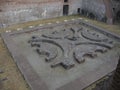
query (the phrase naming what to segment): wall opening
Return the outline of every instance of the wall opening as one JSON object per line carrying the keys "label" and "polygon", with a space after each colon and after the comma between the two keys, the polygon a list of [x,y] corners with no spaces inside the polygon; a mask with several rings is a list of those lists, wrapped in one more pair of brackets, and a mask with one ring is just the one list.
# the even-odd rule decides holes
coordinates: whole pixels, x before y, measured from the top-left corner
{"label": "wall opening", "polygon": [[117,20],[120,21],[120,11],[118,11],[116,15]]}
{"label": "wall opening", "polygon": [[64,0],[64,2],[68,2],[68,0]]}
{"label": "wall opening", "polygon": [[63,15],[68,15],[69,11],[69,5],[63,5]]}
{"label": "wall opening", "polygon": [[79,15],[80,13],[80,9],[79,7],[77,11],[78,13]]}

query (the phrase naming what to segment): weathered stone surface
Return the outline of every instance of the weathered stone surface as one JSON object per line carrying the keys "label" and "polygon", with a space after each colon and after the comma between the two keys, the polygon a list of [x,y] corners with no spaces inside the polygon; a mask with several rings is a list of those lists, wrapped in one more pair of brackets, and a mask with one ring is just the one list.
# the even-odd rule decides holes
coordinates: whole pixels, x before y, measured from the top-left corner
{"label": "weathered stone surface", "polygon": [[83,30],[81,33],[83,37],[84,37],[93,41],[101,42],[102,41],[106,41],[106,38],[105,38],[94,32],[92,32],[88,30]]}
{"label": "weathered stone surface", "polygon": [[75,63],[70,59],[72,58],[63,58],[63,59],[59,61],[54,63],[54,64],[51,65],[52,68],[56,67],[60,65],[64,67],[65,69],[69,69],[75,66]]}
{"label": "weathered stone surface", "polygon": [[[81,90],[88,86],[92,83],[96,81],[115,69],[115,68],[117,64],[117,60],[118,52],[120,52],[120,48],[116,45],[119,45],[120,37],[104,30],[100,29],[99,28],[83,22],[77,20],[65,23],[67,22],[57,25],[59,24],[53,24],[46,26],[38,27],[34,29],[22,31],[19,31],[7,33],[2,34],[4,41],[8,48],[11,53],[11,54],[21,71],[25,78],[25,79],[33,90],[77,90]],[[105,40],[101,40],[100,42],[93,40],[88,39],[82,36],[81,33],[87,29],[92,34],[97,33],[95,34],[105,38]],[[62,39],[60,39],[52,38],[55,36],[51,34],[56,32],[57,30],[57,35]],[[48,36],[51,35],[51,38],[41,36],[44,35]],[[67,30],[66,33],[65,35],[64,30]],[[59,33],[60,34],[64,37],[60,37]]]}
{"label": "weathered stone surface", "polygon": [[[108,51],[108,49],[112,49],[114,46],[114,45],[113,41],[109,40],[108,38],[101,34],[95,31],[87,30],[81,27],[77,28],[78,27],[72,27],[70,28],[69,28],[61,30],[56,30],[46,33],[44,33],[40,36],[32,36],[28,43],[31,43],[31,47],[37,47],[37,49],[36,50],[39,55],[43,55],[46,56],[45,59],[48,62],[53,61],[54,63],[50,66],[53,68],[54,68],[61,65],[62,66],[66,69],[71,69],[74,65],[75,67],[75,61],[76,61],[80,64],[84,62],[85,62],[85,57],[87,56],[91,56],[89,57],[93,58],[97,57],[97,53],[95,52],[99,52],[104,53]],[[54,45],[58,47],[59,47],[63,54],[61,57],[57,58],[59,56],[58,53],[57,49],[52,46],[52,47],[49,45]],[[78,46],[85,45],[90,46],[85,48],[83,46],[81,47]],[[72,56],[69,55],[69,51],[70,53],[72,50]],[[84,40],[84,39],[87,39],[89,41],[86,41]],[[77,48],[75,47],[79,47],[80,48]],[[85,42],[83,42],[83,40],[85,41]],[[75,48],[75,50],[73,49]]]}
{"label": "weathered stone surface", "polygon": [[[45,59],[48,62],[55,59],[57,56],[58,52],[57,52],[57,49],[54,48],[47,48],[47,47],[44,47],[44,48],[41,47],[41,48],[36,49],[37,53],[41,55],[45,55],[46,57]],[[46,48],[46,49],[45,49]]]}
{"label": "weathered stone surface", "polygon": [[[93,16],[95,18],[93,19],[103,20],[105,17],[106,12],[105,5],[103,0],[94,0],[88,1],[90,0],[84,0],[82,6],[83,11],[84,9],[84,14],[87,16],[92,18]],[[91,16],[92,14],[92,17]]]}

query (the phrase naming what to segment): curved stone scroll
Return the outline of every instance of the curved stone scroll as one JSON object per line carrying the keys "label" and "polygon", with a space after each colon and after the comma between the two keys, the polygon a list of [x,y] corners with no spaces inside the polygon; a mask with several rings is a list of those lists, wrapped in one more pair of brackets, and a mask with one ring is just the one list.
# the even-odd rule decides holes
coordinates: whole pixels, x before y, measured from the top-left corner
{"label": "curved stone scroll", "polygon": [[[40,55],[44,55],[45,56],[45,60],[48,62],[52,61],[53,60],[57,57],[58,53],[58,51],[56,47],[53,46],[57,46],[61,48],[61,46],[60,46],[56,43],[53,41],[40,39],[39,37],[34,37],[36,38],[32,38],[27,42],[31,44],[31,47],[35,47],[36,48],[36,52]],[[51,47],[51,45],[52,45],[52,46]]]}
{"label": "curved stone scroll", "polygon": [[92,51],[85,51],[87,52],[83,51],[78,51],[80,50],[74,52],[74,57],[75,59],[78,63],[82,63],[86,61],[85,60],[84,56],[86,56],[86,55],[94,58],[95,57],[98,55]]}
{"label": "curved stone scroll", "polygon": [[107,41],[109,39],[101,37],[100,35],[96,33],[89,30],[82,30],[81,34],[84,38],[94,41],[98,42]]}
{"label": "curved stone scroll", "polygon": [[51,65],[52,68],[59,66],[63,66],[65,69],[69,69],[75,66],[75,64],[73,60],[70,59],[72,58],[62,58],[61,60],[56,62]]}
{"label": "curved stone scroll", "polygon": [[103,42],[79,42],[81,43],[76,43],[77,47],[79,45],[95,45],[103,47],[110,49],[112,49],[114,46],[114,44],[111,44]]}
{"label": "curved stone scroll", "polygon": [[99,52],[103,53],[107,52],[107,48],[98,46],[97,45],[94,49],[95,52]]}
{"label": "curved stone scroll", "polygon": [[45,48],[47,49],[43,48],[37,48],[36,50],[39,55],[45,55],[46,56],[45,59],[47,62],[51,62],[50,61],[55,59],[57,57],[58,53],[56,48]]}
{"label": "curved stone scroll", "polygon": [[74,28],[76,29],[71,28],[58,31],[57,30],[52,32],[48,34],[43,34],[42,37],[52,39],[67,39],[72,41],[76,41],[76,40],[81,37],[78,36],[78,32],[83,29],[82,27],[80,28]]}
{"label": "curved stone scroll", "polygon": [[52,39],[64,39],[65,37],[72,36],[73,32],[73,31],[68,29],[64,29],[64,30],[57,31],[57,30],[52,32],[48,34],[44,34],[41,36],[47,38]]}
{"label": "curved stone scroll", "polygon": [[89,48],[86,50],[81,50],[79,47],[78,49],[74,51],[73,55],[75,60],[79,63],[81,63],[85,62],[85,56],[91,56],[89,57],[93,58],[97,57],[97,53],[95,52],[101,52],[102,53],[107,52],[107,48],[102,47],[98,46],[96,46],[94,47],[89,49]]}
{"label": "curved stone scroll", "polygon": [[86,61],[85,60],[84,56],[89,56],[93,58],[97,56],[97,54],[93,51],[91,50],[85,51],[78,50],[73,53],[75,59],[78,63],[82,63]]}
{"label": "curved stone scroll", "polygon": [[[46,38],[33,36],[28,42],[31,44],[31,47],[35,47],[36,48],[36,52],[40,55],[44,55],[45,57],[46,62],[50,62],[50,61],[54,60],[51,66],[53,68],[59,66],[61,66],[66,69],[69,69],[75,66],[75,61],[80,64],[84,62],[85,62],[85,56],[91,56],[89,57],[94,58],[98,55],[97,54],[96,52],[100,52],[102,53],[107,52],[107,50],[112,48],[113,46],[113,44],[111,44],[103,42],[79,42],[77,43],[72,41],[77,40],[78,40],[79,36],[78,35],[79,30],[77,31],[75,31],[75,30],[71,28],[72,35],[69,36],[69,33],[64,36],[64,39],[58,40],[51,40],[47,38],[46,40]],[[58,55],[58,47],[62,52],[60,57],[58,57]],[[87,49],[86,46],[85,47],[81,47],[81,45],[87,45]],[[66,41],[65,39],[69,39],[71,41]],[[57,33],[59,32],[55,32],[52,34]],[[78,47],[80,46],[80,48],[76,48]],[[61,31],[62,32],[65,30]],[[61,38],[63,38],[62,36]],[[73,39],[74,38],[76,39]]]}

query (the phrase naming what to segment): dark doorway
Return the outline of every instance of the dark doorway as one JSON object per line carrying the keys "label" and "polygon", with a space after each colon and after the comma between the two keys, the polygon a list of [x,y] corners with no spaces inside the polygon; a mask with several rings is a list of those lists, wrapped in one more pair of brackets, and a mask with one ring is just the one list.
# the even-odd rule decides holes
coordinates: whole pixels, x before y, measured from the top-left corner
{"label": "dark doorway", "polygon": [[80,13],[80,9],[79,7],[77,11],[78,13],[79,15]]}
{"label": "dark doorway", "polygon": [[120,11],[118,11],[116,15],[117,21],[120,21]]}
{"label": "dark doorway", "polygon": [[64,5],[63,8],[63,15],[68,15],[69,9],[69,5]]}
{"label": "dark doorway", "polygon": [[68,2],[68,0],[64,0],[64,2]]}

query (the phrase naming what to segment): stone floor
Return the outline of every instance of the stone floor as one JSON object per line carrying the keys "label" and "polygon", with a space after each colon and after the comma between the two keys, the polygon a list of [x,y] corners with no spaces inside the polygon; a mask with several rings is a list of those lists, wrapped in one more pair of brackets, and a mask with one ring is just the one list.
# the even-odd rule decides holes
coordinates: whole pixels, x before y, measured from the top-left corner
{"label": "stone floor", "polygon": [[[10,55],[1,38],[0,39],[0,69],[4,72],[0,74],[0,77],[2,81],[2,82],[1,86],[0,84],[1,90],[29,90],[29,88],[25,81],[24,82],[24,78],[21,75],[21,74],[18,69],[16,65]],[[23,30],[25,28],[32,28],[38,25],[41,26],[45,24],[57,23],[62,22],[67,22],[67,20],[82,19],[87,22],[93,23],[94,24],[100,27],[107,29],[111,30],[110,31],[120,35],[120,26],[119,24],[115,25],[107,25],[104,23],[99,22],[88,19],[82,17],[76,16],[70,16],[68,17],[64,17],[52,19],[42,21],[38,21],[30,22],[24,24],[14,25],[7,28],[1,29],[0,32],[7,32],[5,33],[10,32],[15,30],[20,31],[18,30]],[[90,90],[90,88],[95,86],[93,85],[90,87],[86,89],[89,90]]]}

